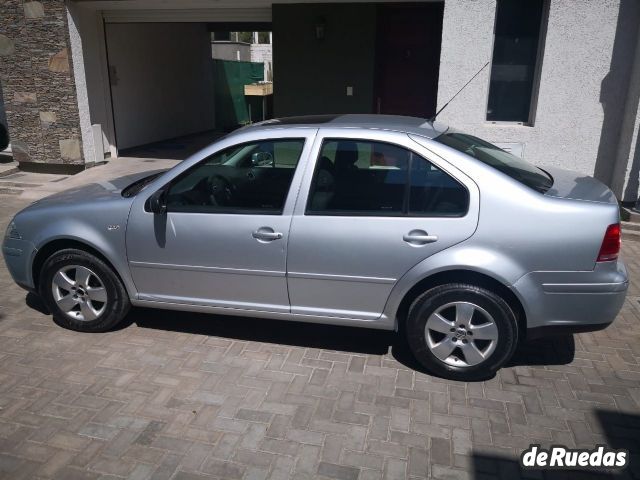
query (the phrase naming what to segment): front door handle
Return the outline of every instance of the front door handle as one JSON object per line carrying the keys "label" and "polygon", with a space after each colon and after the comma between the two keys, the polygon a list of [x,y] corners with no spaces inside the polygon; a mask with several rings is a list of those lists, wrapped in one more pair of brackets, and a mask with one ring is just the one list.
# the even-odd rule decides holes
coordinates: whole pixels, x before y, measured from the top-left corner
{"label": "front door handle", "polygon": [[403,236],[403,241],[404,241],[412,245],[422,245],[435,242],[438,240],[438,236],[434,235],[430,235],[426,232],[422,230],[413,230]]}
{"label": "front door handle", "polygon": [[271,241],[281,239],[283,238],[283,234],[280,232],[276,232],[269,227],[262,227],[251,233],[253,234],[251,236],[259,241]]}

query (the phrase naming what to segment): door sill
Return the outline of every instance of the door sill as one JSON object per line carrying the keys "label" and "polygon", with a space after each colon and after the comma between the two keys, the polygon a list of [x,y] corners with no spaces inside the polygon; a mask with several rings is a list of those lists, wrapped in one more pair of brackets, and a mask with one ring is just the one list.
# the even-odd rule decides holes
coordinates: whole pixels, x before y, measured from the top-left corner
{"label": "door sill", "polygon": [[312,323],[386,330],[395,330],[395,322],[384,314],[376,319],[360,319],[345,317],[333,317],[293,313],[286,311],[273,311],[261,309],[214,306],[209,305],[181,303],[156,299],[139,298],[131,301],[133,306],[191,312],[207,313],[223,315],[243,316]]}

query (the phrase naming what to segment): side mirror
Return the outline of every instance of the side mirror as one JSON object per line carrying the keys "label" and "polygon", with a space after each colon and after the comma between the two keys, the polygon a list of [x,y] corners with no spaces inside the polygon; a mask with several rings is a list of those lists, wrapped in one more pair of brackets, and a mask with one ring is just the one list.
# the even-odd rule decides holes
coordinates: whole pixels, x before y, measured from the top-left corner
{"label": "side mirror", "polygon": [[263,167],[265,166],[274,167],[275,165],[273,157],[270,152],[256,152],[251,155],[251,160],[252,166],[257,167]]}
{"label": "side mirror", "polygon": [[157,191],[150,197],[148,201],[148,207],[149,211],[155,214],[161,215],[166,214],[167,210],[166,199],[166,189],[162,189]]}

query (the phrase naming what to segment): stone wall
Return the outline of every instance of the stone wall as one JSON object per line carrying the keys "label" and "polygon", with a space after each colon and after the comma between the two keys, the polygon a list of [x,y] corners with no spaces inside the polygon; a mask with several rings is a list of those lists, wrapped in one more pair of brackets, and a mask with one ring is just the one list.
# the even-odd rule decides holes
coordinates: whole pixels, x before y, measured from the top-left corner
{"label": "stone wall", "polygon": [[81,146],[80,128],[76,92],[71,64],[66,8],[64,2],[57,0],[30,1],[14,0],[3,0],[0,4],[0,80],[3,87],[5,108],[14,157],[24,169],[30,166],[43,167],[37,164],[62,165],[72,168],[80,168],[84,163]]}

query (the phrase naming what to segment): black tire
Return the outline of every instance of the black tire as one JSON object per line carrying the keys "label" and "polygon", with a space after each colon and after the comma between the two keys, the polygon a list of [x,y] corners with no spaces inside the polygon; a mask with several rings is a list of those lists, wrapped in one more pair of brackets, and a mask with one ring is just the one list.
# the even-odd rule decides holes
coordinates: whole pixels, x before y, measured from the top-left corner
{"label": "black tire", "polygon": [[[515,315],[507,303],[492,291],[471,284],[453,283],[434,287],[416,298],[409,309],[404,329],[410,349],[418,362],[429,371],[438,376],[454,380],[467,381],[481,380],[492,377],[512,356],[518,343],[518,327]],[[462,366],[456,366],[439,359],[428,346],[425,329],[428,318],[440,308],[454,302],[465,302],[478,306],[491,316],[498,333],[498,337],[492,352],[480,364],[464,366],[465,357],[461,350],[454,350],[446,360],[458,362],[455,357],[459,356]],[[456,339],[455,342],[461,342],[472,336]],[[432,338],[436,334],[446,336],[437,332],[431,332]]]}
{"label": "black tire", "polygon": [[[129,297],[121,281],[112,269],[100,259],[93,255],[84,251],[76,249],[64,249],[53,254],[45,261],[40,273],[39,284],[40,294],[53,316],[55,322],[64,328],[84,332],[104,332],[112,329],[121,322],[126,315],[130,307]],[[96,282],[96,276],[102,284],[106,293],[106,301],[94,304],[100,306],[100,313],[95,319],[87,320],[72,318],[60,308],[55,300],[52,286],[54,277],[60,270],[72,266],[79,266],[90,270],[94,275],[90,281]]]}

